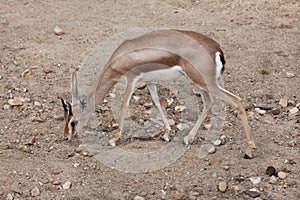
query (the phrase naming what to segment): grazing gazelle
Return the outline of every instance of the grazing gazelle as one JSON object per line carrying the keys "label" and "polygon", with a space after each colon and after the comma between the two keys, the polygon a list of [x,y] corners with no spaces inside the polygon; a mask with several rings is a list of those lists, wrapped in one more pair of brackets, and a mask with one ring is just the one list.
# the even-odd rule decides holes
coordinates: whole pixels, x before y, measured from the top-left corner
{"label": "grazing gazelle", "polygon": [[137,82],[142,81],[146,82],[152,98],[159,111],[165,127],[164,139],[168,142],[170,127],[159,102],[156,85],[153,82],[160,80],[173,80],[182,75],[187,76],[200,89],[203,102],[203,109],[190,133],[184,137],[184,143],[187,144],[193,140],[199,128],[211,110],[214,102],[211,97],[211,94],[222,97],[228,101],[236,108],[241,119],[247,140],[247,148],[245,152],[245,158],[252,158],[252,150],[255,146],[253,138],[248,122],[245,110],[243,106],[240,98],[220,87],[217,82],[221,75],[224,69],[225,59],[219,44],[212,39],[199,33],[188,31],[170,29],[172,30],[164,30],[154,31],[124,42],[116,49],[103,69],[100,73],[94,86],[90,92],[85,96],[80,96],[78,89],[77,77],[74,72],[72,76],[72,104],[66,103],[62,98],[62,102],[65,112],[66,125],[64,131],[65,138],[70,139],[74,133],[77,125],[83,125],[87,122],[89,113],[93,112],[96,106],[105,96],[110,89],[117,83],[121,76],[125,75],[127,79],[127,86],[121,108],[119,122],[119,127],[114,136],[110,141],[110,145],[114,146],[116,141],[120,139],[124,123],[125,113]]}

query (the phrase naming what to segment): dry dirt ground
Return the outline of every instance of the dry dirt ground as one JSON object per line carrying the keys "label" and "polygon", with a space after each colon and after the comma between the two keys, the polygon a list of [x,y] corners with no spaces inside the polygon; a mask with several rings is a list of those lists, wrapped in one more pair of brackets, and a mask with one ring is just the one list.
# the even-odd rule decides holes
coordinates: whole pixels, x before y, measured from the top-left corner
{"label": "dry dirt ground", "polygon": [[[300,103],[300,65],[299,57],[300,25],[300,3],[296,0],[248,1],[231,0],[217,1],[174,0],[160,1],[156,0],[150,1],[127,0],[119,1],[82,1],[78,0],[68,1],[1,0],[0,5],[0,175],[0,199],[132,199],[138,196],[148,199],[252,199],[251,195],[261,195],[256,199],[300,199],[300,125],[299,113],[291,114],[290,109],[297,111],[296,104]],[[226,135],[226,144],[216,147],[217,151],[203,159],[197,158],[197,150],[206,131],[202,128],[199,132],[198,140],[174,163],[162,169],[145,173],[126,173],[115,170],[103,164],[80,148],[80,141],[69,142],[62,140],[64,121],[54,119],[54,112],[61,107],[59,97],[69,98],[71,71],[78,67],[97,44],[118,33],[140,27],[166,27],[198,31],[212,37],[220,43],[225,53],[227,61],[224,79],[226,88],[244,99],[246,105],[257,147],[251,160],[243,159],[243,151],[245,147],[245,139],[240,120],[231,106],[227,107],[225,127],[222,134]],[[254,109],[260,104],[276,105],[285,96],[289,102],[287,107],[280,107],[277,111],[258,114]],[[137,150],[154,143],[164,144],[160,139],[143,141],[137,140],[125,141],[133,151]],[[287,176],[270,183],[266,170],[268,166],[273,166],[279,171],[283,171]],[[8,101],[14,97],[25,98],[22,106],[9,106]],[[225,192],[218,191],[218,183],[224,181],[228,184]],[[60,36],[54,34],[53,30],[56,25],[66,33]],[[250,177],[261,177],[261,182],[255,185],[251,182]],[[27,68],[31,73],[22,78],[21,75]],[[63,185],[69,181],[73,184],[64,190]],[[255,188],[257,192],[248,192]]]}

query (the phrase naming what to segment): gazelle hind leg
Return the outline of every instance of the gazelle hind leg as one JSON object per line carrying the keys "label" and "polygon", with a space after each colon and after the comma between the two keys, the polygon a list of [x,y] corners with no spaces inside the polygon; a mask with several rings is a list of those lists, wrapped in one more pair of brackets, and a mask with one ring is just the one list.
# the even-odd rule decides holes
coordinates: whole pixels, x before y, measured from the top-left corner
{"label": "gazelle hind leg", "polygon": [[212,92],[217,95],[224,98],[225,96],[225,100],[229,101],[236,109],[238,112],[238,114],[242,122],[242,126],[243,126],[247,141],[247,147],[246,149],[244,158],[248,159],[251,158],[252,158],[252,149],[256,148],[255,145],[248,121],[248,120],[245,109],[240,98],[236,96],[228,91],[224,89],[219,87],[218,89],[214,89]]}
{"label": "gazelle hind leg", "polygon": [[169,136],[169,135],[171,128],[163,111],[160,103],[156,85],[153,83],[149,83],[148,82],[147,87],[150,93],[152,99],[159,112],[164,124],[164,132],[163,139],[166,141],[170,141]]}
{"label": "gazelle hind leg", "polygon": [[122,102],[120,114],[119,119],[119,127],[116,131],[113,137],[109,142],[109,143],[111,146],[115,146],[116,145],[115,142],[120,139],[122,134],[125,118],[126,112],[128,108],[132,94],[133,94],[137,81],[138,83],[139,77],[137,77],[133,79],[129,77],[127,77],[127,84],[124,96]]}
{"label": "gazelle hind leg", "polygon": [[203,109],[200,116],[198,116],[198,118],[193,128],[188,135],[184,137],[184,143],[187,145],[192,142],[196,135],[198,130],[205,119],[211,110],[212,106],[213,106],[213,102],[211,97],[209,93],[202,89],[200,89],[200,92],[203,103]]}

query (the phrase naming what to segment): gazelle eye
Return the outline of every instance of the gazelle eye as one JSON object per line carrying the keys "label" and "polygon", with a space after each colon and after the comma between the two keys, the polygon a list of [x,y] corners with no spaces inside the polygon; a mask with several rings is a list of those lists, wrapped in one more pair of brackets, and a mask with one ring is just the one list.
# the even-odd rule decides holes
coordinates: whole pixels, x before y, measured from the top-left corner
{"label": "gazelle eye", "polygon": [[73,121],[69,124],[73,127],[75,127],[78,123],[78,121],[76,120]]}

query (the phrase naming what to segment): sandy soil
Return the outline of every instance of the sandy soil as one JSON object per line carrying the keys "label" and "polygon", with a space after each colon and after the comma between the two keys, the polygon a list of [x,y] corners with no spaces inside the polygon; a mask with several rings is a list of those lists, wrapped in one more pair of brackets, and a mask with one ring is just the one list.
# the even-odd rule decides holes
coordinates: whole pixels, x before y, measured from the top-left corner
{"label": "sandy soil", "polygon": [[[256,199],[300,199],[300,134],[300,112],[290,115],[290,111],[300,102],[299,34],[300,4],[296,0],[250,1],[185,1],[181,0],[151,1],[124,0],[120,1],[32,1],[1,0],[0,5],[0,138],[0,199],[131,199],[141,197],[145,199],[251,199],[249,190],[255,188],[260,196]],[[80,65],[96,45],[116,34],[135,28],[143,27],[165,27],[198,31],[212,37],[220,43],[225,53],[227,62],[223,80],[226,88],[244,99],[248,113],[252,114],[250,121],[257,147],[251,160],[242,159],[245,146],[245,139],[240,121],[231,105],[227,107],[226,120],[222,134],[227,135],[225,144],[217,147],[217,151],[203,159],[198,159],[197,154],[201,140],[206,133],[204,129],[199,130],[198,140],[175,162],[164,168],[146,173],[126,173],[111,168],[101,163],[80,146],[80,141],[76,140],[69,142],[62,140],[64,121],[54,119],[54,113],[61,108],[59,97],[69,99],[71,72]],[[160,139],[143,141],[122,139],[120,145],[132,151],[145,148],[151,149],[151,145],[165,145]],[[287,106],[279,108],[280,113],[273,113],[258,114],[254,109],[262,104],[277,104],[285,96],[289,102]],[[273,166],[279,171],[283,171],[287,176],[270,183],[266,170],[268,166]],[[14,97],[25,98],[22,106],[9,106],[8,101]],[[60,27],[66,33],[58,37],[53,33],[54,26]],[[218,191],[218,183],[224,181],[228,184],[225,192]],[[260,183],[254,185],[250,178],[261,177]],[[32,73],[22,78],[21,74],[27,69]],[[63,188],[68,180],[72,183],[71,188]],[[103,119],[109,122],[110,116],[107,112]]]}

